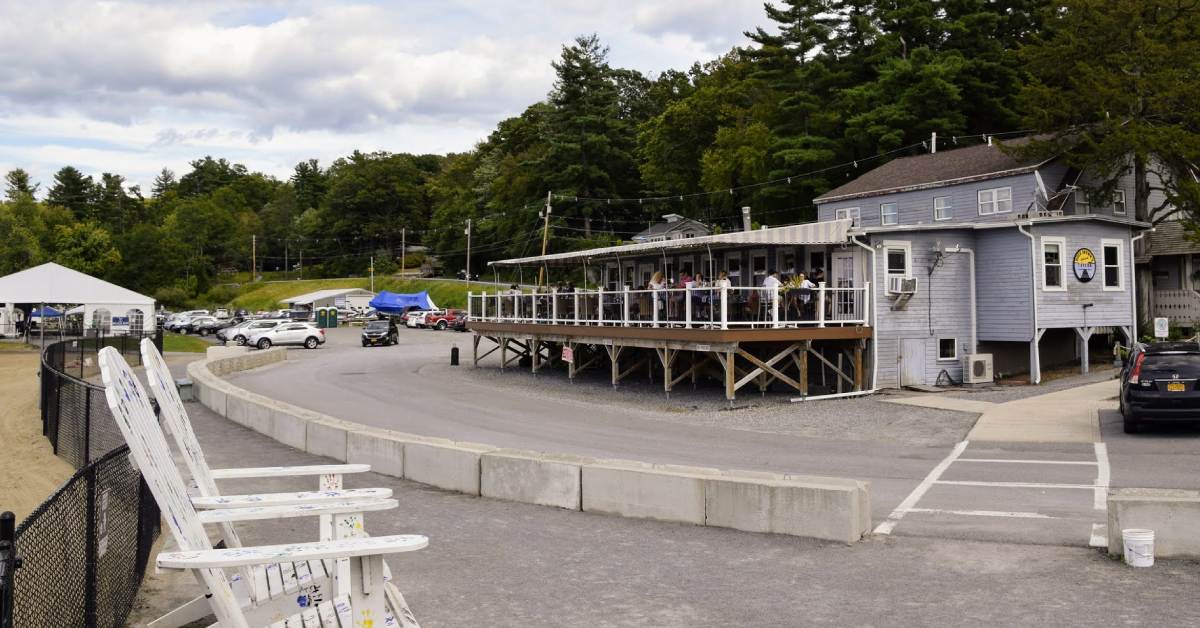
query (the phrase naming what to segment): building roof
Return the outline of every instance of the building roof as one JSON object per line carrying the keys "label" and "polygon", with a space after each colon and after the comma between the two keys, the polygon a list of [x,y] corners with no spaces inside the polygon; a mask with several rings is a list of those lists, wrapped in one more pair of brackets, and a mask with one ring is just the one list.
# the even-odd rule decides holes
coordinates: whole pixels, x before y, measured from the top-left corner
{"label": "building roof", "polygon": [[518,258],[488,262],[494,266],[545,265],[566,265],[598,258],[615,258],[626,254],[633,255],[691,249],[724,247],[746,245],[781,245],[836,244],[846,243],[853,220],[842,219],[746,231],[740,231],[690,238],[646,242],[537,256]]}
{"label": "building roof", "polygon": [[36,303],[154,305],[154,299],[119,286],[52,262],[44,264],[8,275],[0,278],[0,303]]}
{"label": "building roof", "polygon": [[646,229],[632,237],[634,241],[667,234],[685,227],[693,225],[702,229],[708,233],[712,230],[706,225],[698,221],[675,214],[667,214],[663,222],[653,224]]}
{"label": "building roof", "polygon": [[[992,145],[986,144],[895,159],[865,173],[853,180],[828,192],[813,201],[818,204],[835,201],[929,188],[1013,175],[1032,171],[1051,159],[1019,159],[1001,151],[999,141]],[[1003,143],[1009,147],[1026,143],[1028,139],[1019,139]]]}
{"label": "building roof", "polygon": [[350,295],[374,296],[374,293],[362,288],[344,288],[340,289],[330,289],[320,290],[281,300],[280,302],[298,305],[307,305],[319,300]]}
{"label": "building roof", "polygon": [[1154,231],[1146,235],[1144,242],[1136,261],[1140,263],[1148,261],[1153,255],[1171,255],[1200,253],[1200,243],[1191,239],[1193,232],[1186,227],[1183,221],[1170,220],[1157,224]]}

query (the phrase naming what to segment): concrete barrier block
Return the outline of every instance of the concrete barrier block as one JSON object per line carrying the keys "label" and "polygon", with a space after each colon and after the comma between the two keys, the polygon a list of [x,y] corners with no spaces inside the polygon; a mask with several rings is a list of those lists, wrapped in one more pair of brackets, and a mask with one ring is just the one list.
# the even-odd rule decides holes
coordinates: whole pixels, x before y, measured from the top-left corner
{"label": "concrete barrier block", "polygon": [[[227,416],[227,393],[223,388],[207,384],[205,394],[206,395],[201,397],[202,403],[212,411],[221,416]],[[207,397],[207,403],[203,402]]]}
{"label": "concrete barrier block", "polygon": [[487,497],[577,510],[581,510],[581,467],[585,459],[568,456],[546,455],[536,453],[501,449],[481,455],[480,495]]}
{"label": "concrete barrier block", "polygon": [[251,403],[244,394],[239,394],[235,393],[226,395],[226,407],[227,411],[225,417],[235,423],[245,426],[247,422],[247,417],[249,413],[249,407]]}
{"label": "concrete barrier block", "polygon": [[346,432],[346,463],[362,463],[371,465],[372,471],[399,478],[404,478],[404,461],[405,443],[402,439],[382,431],[366,430],[355,430]]}
{"label": "concrete barrier block", "polygon": [[645,465],[586,465],[582,467],[582,507],[583,511],[705,525],[705,479],[702,474],[691,474]]}
{"label": "concrete barrier block", "polygon": [[480,455],[490,450],[456,445],[447,441],[447,444],[435,444],[424,442],[406,441],[404,448],[404,478],[441,488],[473,495],[480,496]]}
{"label": "concrete barrier block", "polygon": [[274,408],[271,413],[271,431],[270,436],[281,443],[300,450],[306,450],[307,436],[307,420],[289,411]]}
{"label": "concrete barrier block", "polygon": [[721,479],[705,479],[706,525],[725,527],[748,531],[778,533],[851,543],[860,539],[867,530],[860,510],[864,501],[860,492],[868,490],[861,482],[824,477],[820,483],[808,483],[786,480],[770,480],[729,475]]}
{"label": "concrete barrier block", "polygon": [[328,457],[341,462],[346,461],[347,441],[347,428],[339,422],[317,420],[306,420],[306,438],[305,449],[308,453]]}
{"label": "concrete barrier block", "polygon": [[1108,522],[1108,554],[1115,556],[1123,554],[1122,530],[1132,528],[1150,529],[1154,531],[1154,553],[1157,558],[1200,558],[1200,537],[1197,533],[1200,528],[1200,491],[1171,489],[1134,489],[1110,489],[1107,502]]}
{"label": "concrete barrier block", "polygon": [[[262,399],[252,397],[246,400],[244,423],[242,425],[261,434],[268,435],[272,434],[273,424],[272,418],[273,414],[270,400]],[[233,399],[233,396],[227,396],[227,403]]]}

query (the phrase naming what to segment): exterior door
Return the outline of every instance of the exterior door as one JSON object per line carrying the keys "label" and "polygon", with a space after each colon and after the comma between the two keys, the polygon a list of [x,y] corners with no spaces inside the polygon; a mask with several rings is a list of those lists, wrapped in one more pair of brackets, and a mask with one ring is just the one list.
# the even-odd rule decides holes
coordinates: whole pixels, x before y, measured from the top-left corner
{"label": "exterior door", "polygon": [[900,381],[900,385],[925,385],[925,360],[926,340],[922,338],[916,339],[901,339]]}
{"label": "exterior door", "polygon": [[851,320],[863,318],[860,314],[862,299],[859,292],[851,289],[862,287],[862,281],[856,253],[852,251],[837,251],[832,254],[830,270],[826,287],[840,289],[827,296],[827,300],[832,302],[830,320]]}

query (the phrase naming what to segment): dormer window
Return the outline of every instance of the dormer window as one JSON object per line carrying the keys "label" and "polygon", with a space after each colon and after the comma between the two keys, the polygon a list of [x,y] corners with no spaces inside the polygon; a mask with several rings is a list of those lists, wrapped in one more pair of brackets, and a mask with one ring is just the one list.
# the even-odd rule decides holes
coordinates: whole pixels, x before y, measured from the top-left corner
{"label": "dormer window", "polygon": [[896,203],[882,203],[880,207],[881,225],[894,225],[898,224],[898,208]]}
{"label": "dormer window", "polygon": [[978,211],[979,215],[990,215],[1000,213],[1007,213],[1011,211],[1012,207],[1012,191],[1011,187],[1004,187],[1000,188],[985,189],[978,192]]}
{"label": "dormer window", "polygon": [[849,208],[841,208],[835,210],[835,219],[841,220],[842,219],[852,219],[852,226],[860,226],[860,207],[851,207]]}

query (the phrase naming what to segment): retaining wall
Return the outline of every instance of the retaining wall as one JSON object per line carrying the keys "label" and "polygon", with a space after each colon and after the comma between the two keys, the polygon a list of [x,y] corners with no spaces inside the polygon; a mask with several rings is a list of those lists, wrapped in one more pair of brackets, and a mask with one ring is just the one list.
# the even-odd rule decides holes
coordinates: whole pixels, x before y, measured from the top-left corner
{"label": "retaining wall", "polygon": [[1130,528],[1154,530],[1154,552],[1156,557],[1169,558],[1183,557],[1190,558],[1200,558],[1200,500],[1200,491],[1187,490],[1131,488],[1110,490],[1107,503],[1108,521],[1108,551],[1111,556],[1123,555],[1124,547],[1121,530]]}
{"label": "retaining wall", "polygon": [[235,422],[300,450],[349,463],[368,463],[377,472],[467,494],[598,513],[808,537],[853,544],[870,530],[869,483],[859,480],[654,464],[623,460],[601,460],[583,457],[508,449],[403,433],[349,422],[246,391],[219,376],[286,360],[287,350],[278,348],[262,351],[229,349],[188,365],[197,399],[205,406]]}

